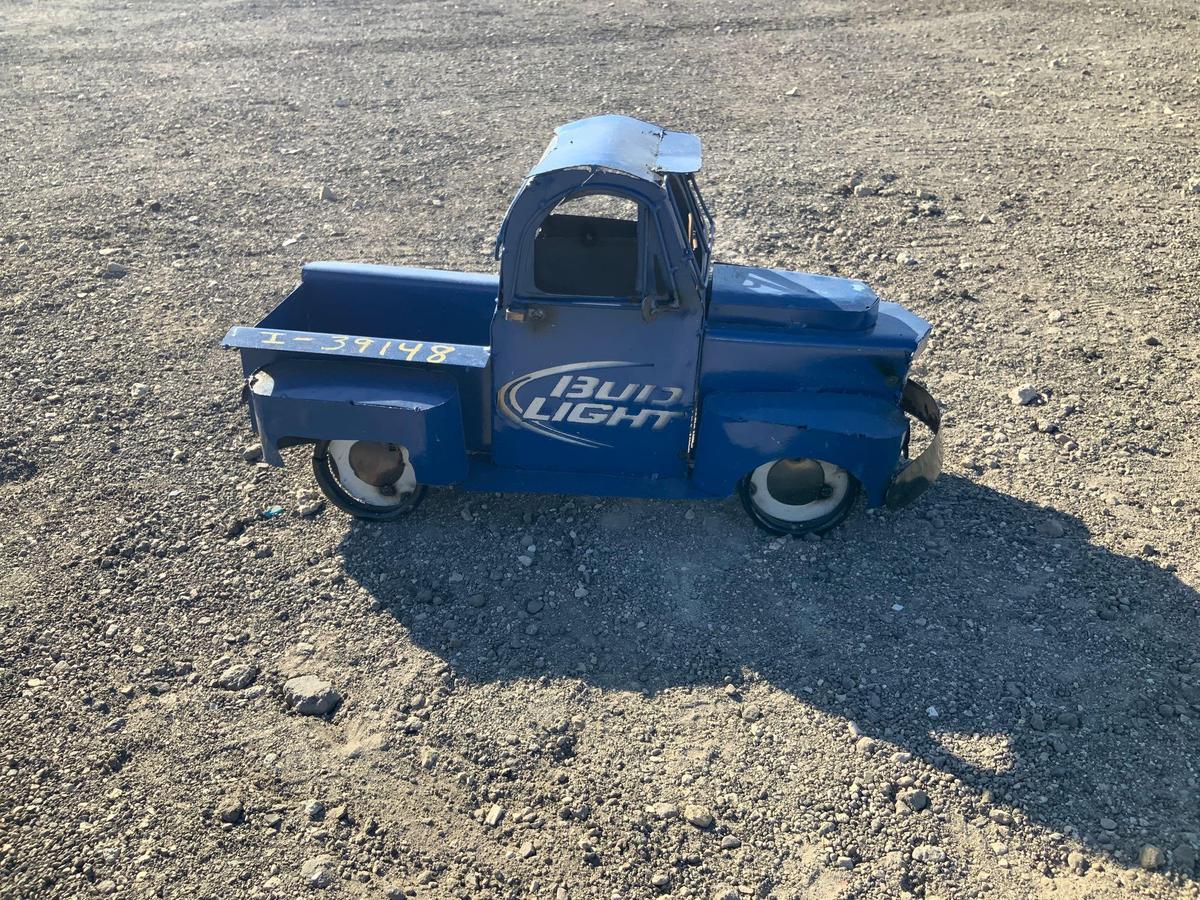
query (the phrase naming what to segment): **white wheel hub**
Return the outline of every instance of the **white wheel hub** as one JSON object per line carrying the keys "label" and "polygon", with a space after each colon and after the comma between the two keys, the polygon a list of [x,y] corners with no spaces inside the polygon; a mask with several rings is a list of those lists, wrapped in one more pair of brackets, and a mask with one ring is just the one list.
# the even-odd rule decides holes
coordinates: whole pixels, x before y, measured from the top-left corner
{"label": "white wheel hub", "polygon": [[769,516],[788,523],[800,523],[818,520],[835,511],[845,498],[850,486],[849,474],[845,469],[822,460],[811,460],[814,464],[819,465],[823,479],[823,485],[818,496],[808,502],[790,503],[772,493],[770,483],[772,470],[775,466],[792,462],[787,460],[773,460],[756,468],[750,477],[753,503],[760,511]]}
{"label": "white wheel hub", "polygon": [[352,440],[331,440],[325,450],[334,465],[337,479],[343,489],[355,499],[363,503],[375,506],[395,506],[405,503],[418,486],[407,448],[399,447],[403,462],[403,471],[397,479],[383,485],[377,485],[363,479],[356,473],[351,461],[351,449],[359,442]]}

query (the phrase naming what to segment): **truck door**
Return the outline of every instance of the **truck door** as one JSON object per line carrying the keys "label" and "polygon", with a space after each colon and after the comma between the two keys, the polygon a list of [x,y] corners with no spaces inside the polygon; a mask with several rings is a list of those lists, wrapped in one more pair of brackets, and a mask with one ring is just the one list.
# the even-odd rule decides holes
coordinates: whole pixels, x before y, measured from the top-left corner
{"label": "truck door", "polygon": [[570,194],[527,232],[511,262],[518,267],[493,328],[493,359],[496,402],[493,419],[493,458],[503,467],[665,477],[685,477],[695,401],[696,370],[703,311],[700,296],[681,296],[672,280],[660,233],[673,234],[674,222],[659,220],[670,213],[622,191],[591,189]]}

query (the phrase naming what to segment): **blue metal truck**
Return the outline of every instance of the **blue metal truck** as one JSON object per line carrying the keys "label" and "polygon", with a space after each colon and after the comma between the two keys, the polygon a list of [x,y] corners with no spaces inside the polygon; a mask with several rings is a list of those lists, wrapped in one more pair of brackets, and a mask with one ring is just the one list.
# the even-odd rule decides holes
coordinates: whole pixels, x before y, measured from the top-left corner
{"label": "blue metal truck", "polygon": [[[698,137],[621,116],[598,116],[561,126],[511,203],[495,242],[499,276],[322,261],[304,266],[300,284],[256,326],[230,328],[223,345],[240,349],[251,419],[268,463],[282,466],[281,448],[311,443],[315,479],[334,506],[363,519],[388,520],[412,511],[430,485],[491,492],[536,492],[662,498],[722,499],[737,491],[752,520],[769,531],[788,534],[826,531],[844,518],[861,492],[868,505],[902,505],[927,488],[941,470],[940,411],[927,390],[907,376],[931,326],[857,280],[713,262],[715,224],[696,183],[702,157]],[[911,420],[927,425],[934,435],[920,455],[908,458]]]}

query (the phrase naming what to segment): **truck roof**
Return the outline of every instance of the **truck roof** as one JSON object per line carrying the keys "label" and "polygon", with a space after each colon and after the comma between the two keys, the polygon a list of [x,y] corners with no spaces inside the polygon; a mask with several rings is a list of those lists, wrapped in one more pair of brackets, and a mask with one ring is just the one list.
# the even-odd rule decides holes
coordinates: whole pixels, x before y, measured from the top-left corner
{"label": "truck roof", "polygon": [[656,125],[622,115],[603,115],[583,119],[555,128],[555,135],[540,160],[529,173],[530,177],[562,169],[598,167],[617,171],[650,181],[658,181],[662,173],[692,174],[701,168],[701,146],[699,138],[691,133],[666,130]]}

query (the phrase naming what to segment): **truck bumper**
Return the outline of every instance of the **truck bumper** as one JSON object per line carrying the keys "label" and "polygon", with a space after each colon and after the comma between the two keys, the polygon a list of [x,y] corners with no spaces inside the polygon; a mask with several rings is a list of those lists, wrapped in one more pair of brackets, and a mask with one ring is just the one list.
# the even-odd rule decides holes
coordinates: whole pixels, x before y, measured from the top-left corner
{"label": "truck bumper", "polygon": [[941,421],[941,411],[936,401],[923,385],[910,378],[907,383],[902,396],[902,407],[905,412],[924,424],[933,432],[933,439],[921,454],[914,458],[905,460],[892,479],[885,496],[886,506],[895,509],[910,503],[924,492],[937,478],[941,471],[943,460]]}

